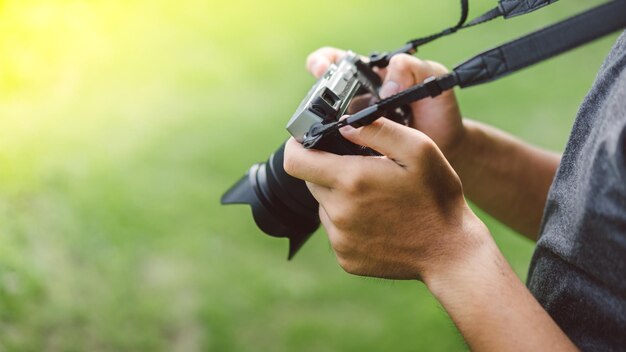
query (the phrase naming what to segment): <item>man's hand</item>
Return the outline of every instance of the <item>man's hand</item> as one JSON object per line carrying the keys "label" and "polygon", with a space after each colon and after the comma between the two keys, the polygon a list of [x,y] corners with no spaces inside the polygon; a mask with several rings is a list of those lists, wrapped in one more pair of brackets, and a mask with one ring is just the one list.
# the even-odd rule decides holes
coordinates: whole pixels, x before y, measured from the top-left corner
{"label": "man's hand", "polygon": [[340,132],[349,140],[357,144],[367,146],[382,153],[383,157],[341,156],[314,150],[306,150],[293,139],[288,142],[285,151],[285,170],[293,176],[308,181],[309,188],[320,204],[320,217],[340,264],[346,271],[354,274],[394,279],[424,279],[428,276],[448,271],[455,265],[462,265],[465,259],[484,245],[492,243],[488,231],[468,207],[465,201],[460,180],[441,152],[432,140],[419,131],[382,118],[372,124],[359,129],[345,128]]}
{"label": "man's hand", "polygon": [[[528,234],[536,229],[550,181],[558,164],[558,157],[529,146],[491,128],[471,122],[463,124],[452,92],[412,104],[414,119],[411,125],[420,131],[403,126],[382,118],[370,125],[357,129],[344,128],[340,131],[348,140],[383,153],[382,157],[341,156],[314,150],[306,150],[293,139],[286,144],[284,168],[290,175],[306,180],[310,190],[320,203],[320,216],[341,267],[354,274],[394,279],[421,279],[448,312],[472,350],[497,351],[576,350],[576,348],[519,280],[499,251],[485,226],[471,211],[465,202],[459,173],[479,204],[501,219]],[[445,73],[439,65],[397,55],[385,70],[378,70],[385,81],[383,95],[388,96],[429,76]],[[312,54],[307,61],[308,70],[319,76],[344,54],[339,49],[323,48]]]}
{"label": "man's hand", "polygon": [[307,181],[310,190],[320,203],[320,216],[340,265],[349,273],[392,279],[421,279],[448,312],[472,350],[483,351],[576,350],[574,346],[518,279],[499,252],[488,231],[465,203],[460,180],[433,141],[420,132],[382,118],[368,126],[340,131],[349,141],[375,149],[385,155],[380,157],[342,156],[304,148],[292,138],[286,145],[284,167],[289,174]]}
{"label": "man's hand", "polygon": [[[439,147],[449,160],[456,156],[457,152],[461,147],[465,134],[460,112],[453,90],[444,91],[439,97],[425,99],[415,102],[410,105],[413,117],[409,125],[421,131],[430,137]],[[406,54],[400,54],[392,57],[388,66],[384,70],[376,69],[383,80],[383,84],[380,92],[381,98],[386,98],[412,86],[421,83],[427,78],[433,76],[441,76],[448,73],[447,69],[439,63],[422,60]],[[317,50],[309,55],[306,62],[306,68],[318,79],[326,70],[330,64],[338,61],[344,56],[345,51],[329,47],[325,47]]]}
{"label": "man's hand", "polygon": [[[531,239],[536,239],[548,190],[560,161],[560,155],[544,151],[524,143],[507,134],[485,125],[466,119],[462,119],[453,91],[447,91],[437,97],[420,100],[411,104],[413,118],[409,125],[424,133],[436,143],[462,180],[466,196],[493,216]],[[377,71],[384,81],[380,94],[384,98],[423,81],[426,77],[443,75],[448,71],[440,64],[429,61],[424,61],[408,55],[397,55],[391,58],[388,68]],[[332,62],[337,62],[346,52],[342,50],[326,47],[313,52],[307,59],[307,69],[317,77],[323,74]]]}

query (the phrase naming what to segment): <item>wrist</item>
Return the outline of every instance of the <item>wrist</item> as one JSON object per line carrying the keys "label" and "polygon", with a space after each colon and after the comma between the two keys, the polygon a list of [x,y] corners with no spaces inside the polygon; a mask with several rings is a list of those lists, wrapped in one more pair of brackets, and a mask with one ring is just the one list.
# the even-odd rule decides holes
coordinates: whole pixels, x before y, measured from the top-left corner
{"label": "wrist", "polygon": [[481,167],[482,163],[480,159],[482,154],[483,145],[486,137],[485,132],[480,123],[474,121],[463,117],[461,122],[462,126],[461,131],[454,146],[445,154],[446,158],[459,176],[465,188],[473,182],[479,175],[481,171]]}
{"label": "wrist", "polygon": [[472,290],[476,288],[478,282],[489,280],[499,275],[503,267],[508,268],[508,265],[494,242],[488,229],[468,208],[463,221],[463,229],[457,236],[466,240],[459,244],[456,254],[446,255],[445,262],[433,267],[423,275],[422,279],[431,292],[440,302],[461,300]]}
{"label": "wrist", "polygon": [[576,348],[518,278],[499,251],[492,239],[468,252],[462,261],[426,276],[423,280],[431,292],[447,312],[472,350],[517,350],[524,351],[541,349],[552,350],[576,350]]}
{"label": "wrist", "polygon": [[455,128],[459,130],[456,132],[452,142],[445,146],[442,146],[442,151],[447,160],[454,166],[458,161],[463,160],[465,154],[467,154],[466,150],[470,145],[470,125],[465,118],[461,118],[460,122],[460,126]]}
{"label": "wrist", "polygon": [[444,154],[453,167],[463,165],[469,156],[471,158],[472,153],[477,146],[477,142],[479,138],[478,124],[476,122],[466,118],[462,118],[460,132],[458,132],[455,143],[450,146]]}

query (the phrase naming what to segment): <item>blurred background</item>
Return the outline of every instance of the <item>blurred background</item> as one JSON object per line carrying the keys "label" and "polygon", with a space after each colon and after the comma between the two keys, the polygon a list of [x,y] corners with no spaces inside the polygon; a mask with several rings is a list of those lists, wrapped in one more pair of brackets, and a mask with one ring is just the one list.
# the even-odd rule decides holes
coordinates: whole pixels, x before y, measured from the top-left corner
{"label": "blurred background", "polygon": [[[458,18],[459,2],[402,0],[382,3],[351,0],[286,1],[114,0],[0,0],[0,351],[269,351],[464,350],[464,343],[444,311],[420,283],[386,281],[348,276],[338,267],[323,231],[318,231],[291,263],[286,261],[287,242],[261,235],[245,206],[220,207],[219,196],[255,162],[264,161],[287,136],[284,125],[315,80],[303,70],[306,54],[325,44],[363,53],[393,49],[406,41],[453,24]],[[465,116],[487,122],[546,148],[562,151],[578,107],[616,35],[489,85],[456,92]],[[591,6],[600,1],[563,1],[531,15],[506,21],[498,20],[425,46],[418,55],[452,66],[476,53]],[[524,281],[533,244],[481,213],[520,278]],[[495,6],[496,0],[472,1],[472,18]]]}

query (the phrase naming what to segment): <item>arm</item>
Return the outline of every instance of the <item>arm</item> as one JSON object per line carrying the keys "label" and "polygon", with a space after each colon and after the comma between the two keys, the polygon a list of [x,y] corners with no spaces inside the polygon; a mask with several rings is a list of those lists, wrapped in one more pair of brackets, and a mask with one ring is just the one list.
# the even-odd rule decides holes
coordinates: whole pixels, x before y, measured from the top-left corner
{"label": "arm", "polygon": [[[449,91],[434,99],[427,99],[411,104],[413,119],[410,124],[430,137],[438,146],[460,176],[466,196],[497,219],[531,239],[536,240],[547,194],[560,160],[558,155],[531,146],[497,129],[467,119],[463,119],[453,91]],[[448,71],[437,62],[423,61],[409,55],[397,55],[391,59],[390,66],[378,72],[384,80],[380,97],[385,98],[424,80],[430,76],[440,76]],[[330,63],[338,60],[345,53],[341,50],[332,48],[323,48],[311,54],[307,60],[307,68],[316,76],[323,74]]]}
{"label": "arm", "polygon": [[449,153],[447,157],[462,180],[466,196],[491,215],[532,240],[536,240],[548,192],[560,161],[560,155],[534,147],[492,127],[464,118],[464,135],[457,147],[456,153]]}
{"label": "arm", "polygon": [[432,274],[424,279],[430,291],[446,310],[472,350],[479,351],[573,351],[578,350],[517,277],[494,244],[489,244],[480,250],[474,251],[465,263]]}
{"label": "arm", "polygon": [[[470,210],[464,198],[464,188],[483,206],[518,228],[537,226],[547,189],[559,157],[539,151],[495,130],[461,118],[452,91],[434,99],[428,99],[412,105],[413,114],[412,129],[382,119],[360,129],[341,129],[344,136],[355,143],[368,146],[382,153],[381,157],[340,156],[313,150],[305,150],[293,139],[288,143],[285,152],[285,170],[293,176],[306,180],[310,190],[320,203],[320,217],[340,265],[349,273],[392,279],[421,279],[447,311],[473,350],[576,350],[576,348],[515,275],[502,256],[485,226]],[[399,55],[387,69],[379,72],[385,79],[382,96],[389,95],[442,70],[438,65]],[[325,48],[311,55],[307,63],[311,71],[321,74],[329,62],[341,56],[341,51]],[[516,215],[529,215],[528,220],[516,224]],[[535,190],[529,197],[527,189],[518,189],[527,184]],[[539,164],[541,172],[529,174]]]}
{"label": "arm", "polygon": [[348,273],[392,279],[418,279],[423,281],[447,311],[471,348],[480,351],[576,350],[576,348],[515,275],[498,250],[489,232],[466,204],[460,180],[435,143],[421,132],[381,118],[371,125],[358,129],[342,129],[342,135],[355,143],[370,147],[382,153],[383,157],[341,156],[314,150],[306,150],[292,139],[285,148],[285,170],[291,175],[306,180],[312,193],[320,203],[320,217],[340,265]]}

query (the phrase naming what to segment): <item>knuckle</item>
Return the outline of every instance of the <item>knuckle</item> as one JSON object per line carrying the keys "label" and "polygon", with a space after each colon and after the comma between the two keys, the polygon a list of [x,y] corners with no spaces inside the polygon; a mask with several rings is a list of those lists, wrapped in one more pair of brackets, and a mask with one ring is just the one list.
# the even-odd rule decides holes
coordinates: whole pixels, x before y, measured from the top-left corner
{"label": "knuckle", "polygon": [[438,62],[432,61],[427,61],[427,62],[430,66],[434,75],[438,76],[446,74],[449,72],[448,68],[446,67],[442,64]]}
{"label": "knuckle", "polygon": [[314,68],[313,66],[314,62],[317,62],[320,58],[321,57],[328,57],[331,50],[334,50],[330,47],[326,46],[317,49],[309,54],[306,59],[306,68],[310,71]]}
{"label": "knuckle", "polygon": [[296,163],[292,155],[286,152],[284,156],[283,164],[283,168],[287,174],[288,174],[295,177],[295,175],[297,171]]}
{"label": "knuckle", "polygon": [[338,256],[337,259],[340,266],[345,272],[351,274],[356,275],[360,275],[363,271],[361,267],[358,263],[353,260],[348,260],[341,256]]}
{"label": "knuckle", "polygon": [[419,64],[420,60],[410,55],[406,54],[399,54],[392,56],[392,57],[389,62],[389,66],[393,68],[400,69],[405,69],[411,67],[411,65]]}
{"label": "knuckle", "polygon": [[339,50],[335,48],[330,46],[322,46],[309,54],[307,58],[307,63],[319,56],[330,57],[331,53],[337,50]]}
{"label": "knuckle", "polygon": [[[329,218],[333,224],[336,228],[341,230],[341,232],[345,238],[347,232],[354,228],[358,225],[359,213],[360,215],[359,207],[356,200],[353,199],[345,200],[335,203],[333,208],[333,212],[329,214]],[[347,237],[342,240],[349,241]]]}
{"label": "knuckle", "polygon": [[359,129],[359,133],[361,138],[367,141],[373,141],[379,138],[380,135],[384,135],[384,133],[389,131],[390,126],[388,124],[388,120],[384,118],[380,118],[369,125],[363,127]]}
{"label": "knuckle", "polygon": [[379,136],[395,136],[396,132],[396,128],[398,124],[388,119],[384,118],[385,119],[379,119],[379,123],[376,126],[378,127],[375,132],[374,138],[378,137]]}
{"label": "knuckle", "polygon": [[421,139],[421,141],[422,149],[423,153],[430,155],[434,153],[437,153],[439,148],[433,140],[423,135]]}
{"label": "knuckle", "polygon": [[360,172],[356,171],[352,171],[350,175],[344,176],[341,180],[341,187],[345,193],[350,195],[359,194],[367,190],[369,184],[367,178]]}
{"label": "knuckle", "polygon": [[[354,216],[352,216],[353,212],[348,208],[340,209],[334,215],[330,215],[330,219],[336,228],[341,229],[348,229],[352,227]],[[348,242],[343,239],[338,239],[335,243],[343,248],[345,248]]]}
{"label": "knuckle", "polygon": [[419,134],[418,138],[415,138],[409,146],[409,153],[415,157],[420,158],[431,153],[436,150],[436,146],[433,141],[426,137]]}
{"label": "knuckle", "polygon": [[333,249],[337,255],[347,255],[351,253],[352,251],[352,245],[350,241],[346,239],[344,235],[339,235],[334,238],[333,239],[331,243]]}

